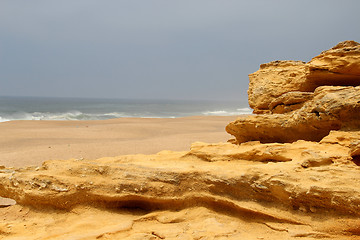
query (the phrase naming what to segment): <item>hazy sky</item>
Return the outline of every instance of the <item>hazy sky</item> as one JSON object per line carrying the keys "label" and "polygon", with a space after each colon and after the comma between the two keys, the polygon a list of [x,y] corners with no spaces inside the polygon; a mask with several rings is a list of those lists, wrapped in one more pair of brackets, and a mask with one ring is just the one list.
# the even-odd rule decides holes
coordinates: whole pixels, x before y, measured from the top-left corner
{"label": "hazy sky", "polygon": [[275,60],[296,60],[309,61],[312,57],[344,40],[360,41],[360,0],[277,0],[111,0],[0,0],[0,95],[13,96],[97,97],[102,98],[216,99],[233,100],[245,98],[248,85],[248,74],[258,70],[260,64]]}

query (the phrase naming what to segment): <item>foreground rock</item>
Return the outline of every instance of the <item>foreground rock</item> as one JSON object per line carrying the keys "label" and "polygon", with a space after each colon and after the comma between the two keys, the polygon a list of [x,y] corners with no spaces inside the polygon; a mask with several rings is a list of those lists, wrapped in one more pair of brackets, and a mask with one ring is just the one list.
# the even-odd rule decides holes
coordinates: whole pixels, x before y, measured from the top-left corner
{"label": "foreground rock", "polygon": [[[354,163],[350,147],[357,142],[349,137],[344,140],[344,144],[336,144],[329,142],[319,143],[300,141],[290,144],[262,144],[258,142],[251,142],[236,146],[230,143],[214,144],[195,143],[190,152],[169,152],[165,151],[155,155],[137,155],[114,158],[105,158],[92,161],[81,160],[53,161],[45,162],[40,168],[32,167],[25,169],[2,169],[0,175],[0,195],[14,199],[22,206],[29,206],[28,213],[33,208],[52,207],[65,210],[60,215],[68,222],[77,220],[83,224],[90,220],[88,214],[103,209],[114,213],[105,224],[97,221],[95,226],[84,235],[90,239],[121,239],[142,233],[143,239],[173,239],[188,236],[182,239],[193,239],[196,234],[199,238],[217,235],[232,239],[236,239],[246,236],[242,228],[249,224],[250,218],[254,229],[265,239],[306,237],[312,239],[323,237],[333,238],[350,236],[357,228],[358,221],[352,218],[360,216],[360,186],[358,182],[359,167]],[[21,232],[23,222],[12,221],[12,230],[0,224],[0,230],[9,237],[14,236]],[[128,212],[119,222],[120,215],[125,214],[115,210],[123,207],[141,209],[145,212],[130,216]],[[49,235],[52,239],[62,239],[64,232],[60,233]],[[40,222],[38,212],[35,218],[27,217],[27,222]],[[42,231],[30,228],[36,236],[46,236]],[[321,219],[326,216],[327,220],[326,226]],[[73,227],[72,234],[81,230]],[[79,210],[79,206],[90,206],[85,209]],[[336,224],[338,225],[330,231],[329,226]],[[209,227],[202,232],[196,232],[205,227]],[[79,218],[74,217],[74,210]],[[328,172],[333,173],[330,179]],[[199,225],[202,221],[207,224]]]}

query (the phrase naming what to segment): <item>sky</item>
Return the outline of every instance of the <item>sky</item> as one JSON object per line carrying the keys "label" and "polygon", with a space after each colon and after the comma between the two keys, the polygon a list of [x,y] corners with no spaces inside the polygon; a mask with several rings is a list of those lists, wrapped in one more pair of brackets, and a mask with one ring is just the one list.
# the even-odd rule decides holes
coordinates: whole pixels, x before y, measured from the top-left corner
{"label": "sky", "polygon": [[359,21],[360,0],[250,0],[78,0],[0,0],[0,96],[26,96],[147,99],[240,100],[247,97],[248,75],[258,70],[260,64],[276,60],[299,60],[306,61],[344,40],[360,41]]}

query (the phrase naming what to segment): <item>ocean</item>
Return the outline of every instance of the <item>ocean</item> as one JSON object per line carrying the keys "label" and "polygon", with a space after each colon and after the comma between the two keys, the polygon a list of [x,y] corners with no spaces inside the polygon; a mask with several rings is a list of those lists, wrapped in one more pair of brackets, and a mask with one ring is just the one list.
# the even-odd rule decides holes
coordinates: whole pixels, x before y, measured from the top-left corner
{"label": "ocean", "polygon": [[128,117],[153,118],[174,118],[190,116],[226,116],[246,114],[251,114],[251,110],[246,101],[206,101],[184,100],[140,100],[118,99],[62,98],[28,97],[0,97],[0,122],[15,120],[102,120],[115,118]]}

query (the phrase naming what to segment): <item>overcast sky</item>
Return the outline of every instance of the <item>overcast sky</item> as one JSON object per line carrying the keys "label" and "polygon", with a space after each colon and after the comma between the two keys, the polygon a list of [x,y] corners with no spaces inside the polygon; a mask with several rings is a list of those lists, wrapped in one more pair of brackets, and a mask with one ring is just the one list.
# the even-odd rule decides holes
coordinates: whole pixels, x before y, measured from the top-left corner
{"label": "overcast sky", "polygon": [[344,40],[360,41],[360,0],[276,0],[96,0],[0,0],[0,96],[41,96],[115,98],[169,99],[211,99],[236,100],[245,98],[248,85],[248,74],[258,70],[260,64],[275,60],[296,60],[309,61],[312,57]]}

